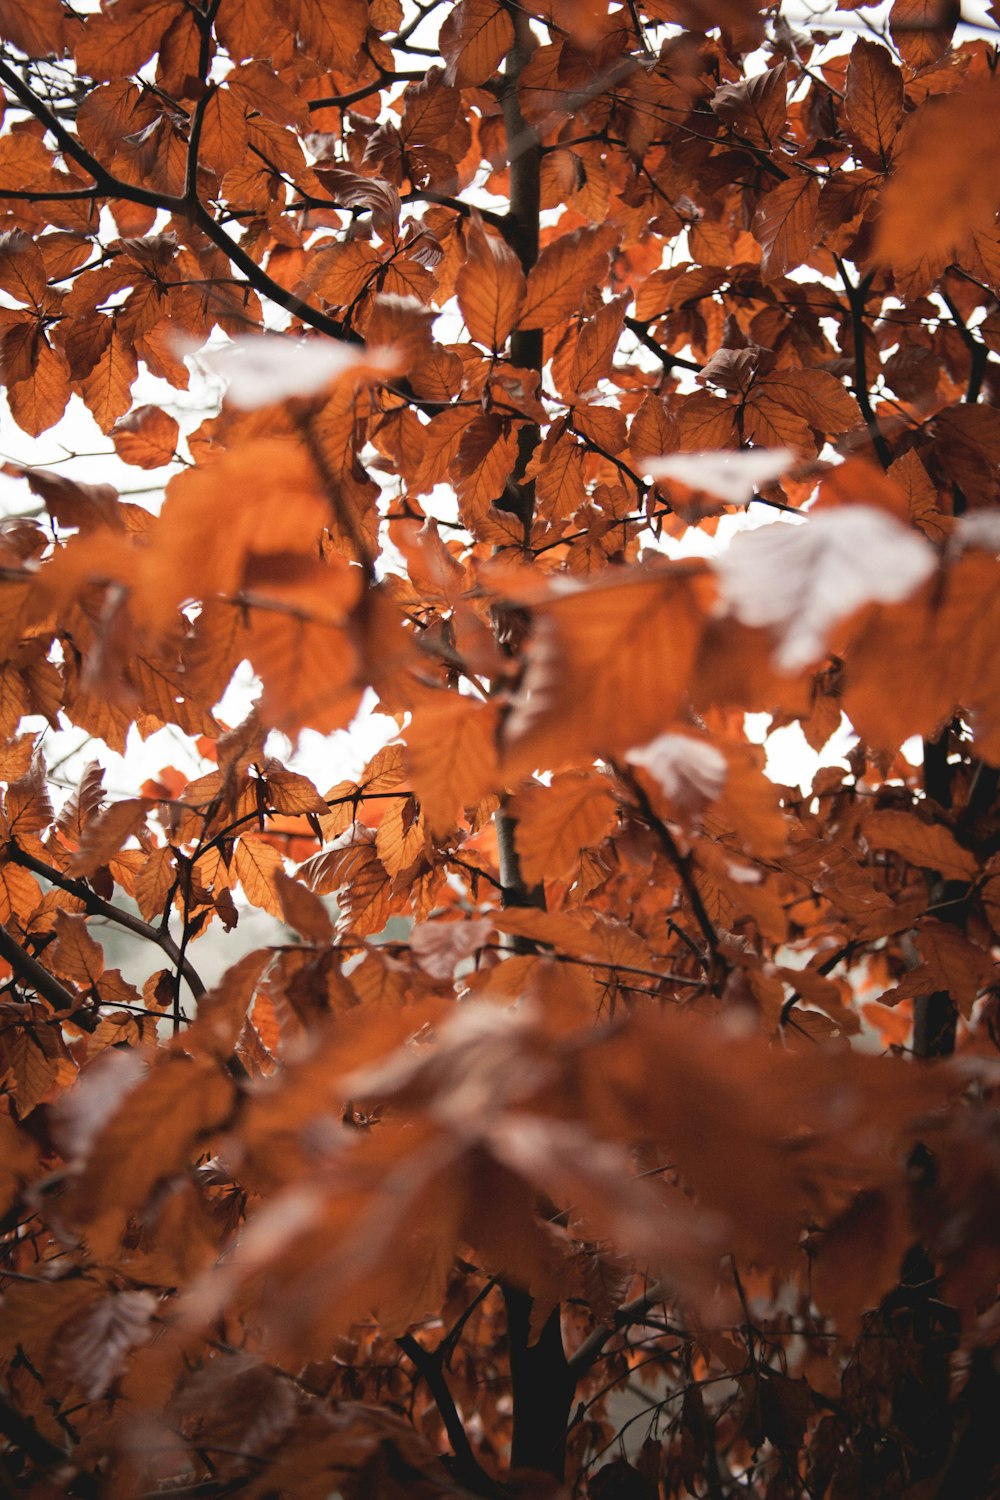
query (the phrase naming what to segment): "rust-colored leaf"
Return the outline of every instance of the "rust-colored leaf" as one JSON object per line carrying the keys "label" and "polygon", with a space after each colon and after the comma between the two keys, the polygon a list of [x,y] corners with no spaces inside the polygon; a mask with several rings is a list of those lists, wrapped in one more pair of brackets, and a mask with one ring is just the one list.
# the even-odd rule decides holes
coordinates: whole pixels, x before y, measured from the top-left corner
{"label": "rust-colored leaf", "polygon": [[594,772],[566,772],[558,774],[547,787],[535,785],[518,794],[508,806],[515,821],[515,839],[523,877],[529,885],[541,884],[546,878],[559,879],[566,877],[574,870],[583,851],[597,843],[610,831],[615,819],[615,802],[608,783]]}
{"label": "rust-colored leaf", "polygon": [[469,233],[469,250],[456,283],[459,306],[471,337],[493,351],[501,349],[515,324],[524,298],[525,278],[516,254],[498,235],[486,233],[480,223],[475,223]]}
{"label": "rust-colored leaf", "polygon": [[111,435],[117,454],[126,462],[145,469],[153,469],[170,464],[175,456],[179,439],[179,427],[175,418],[158,407],[145,406],[133,409],[115,423]]}
{"label": "rust-colored leaf", "polygon": [[564,321],[580,308],[585,293],[601,284],[610,252],[617,241],[617,233],[612,226],[587,226],[561,236],[542,248],[537,263],[530,269],[519,324],[525,328],[550,328]]}
{"label": "rust-colored leaf", "polygon": [[499,0],[460,0],[452,9],[441,29],[439,44],[447,65],[445,77],[447,83],[461,88],[487,83],[514,41],[514,29],[509,12]]}

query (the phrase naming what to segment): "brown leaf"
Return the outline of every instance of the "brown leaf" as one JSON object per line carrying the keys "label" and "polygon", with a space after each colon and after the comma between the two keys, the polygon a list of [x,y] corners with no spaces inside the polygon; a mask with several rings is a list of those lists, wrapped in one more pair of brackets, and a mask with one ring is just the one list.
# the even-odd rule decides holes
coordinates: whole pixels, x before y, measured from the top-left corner
{"label": "brown leaf", "polygon": [[234,858],[234,870],[248,901],[279,919],[283,918],[284,913],[276,882],[278,872],[283,870],[282,859],[276,848],[257,836],[245,835],[237,843]]}
{"label": "brown leaf", "polygon": [[947,52],[960,14],[959,8],[949,0],[894,0],[889,17],[890,33],[905,62],[914,70],[927,67]]}
{"label": "brown leaf", "polygon": [[493,76],[499,64],[514,43],[514,30],[509,11],[497,0],[460,0],[449,13],[440,31],[439,46],[447,64],[445,79],[447,84],[462,88],[484,84]]}
{"label": "brown leaf", "polygon": [[[0,233],[0,288],[19,303],[38,308],[44,300],[47,287],[46,267],[41,254],[31,236],[18,228]],[[2,28],[2,0],[0,0],[0,28]]]}
{"label": "brown leaf", "polygon": [[637,570],[614,584],[575,590],[540,607],[535,613],[524,679],[503,729],[503,763],[510,773],[577,762],[597,755],[617,753],[650,740],[673,720],[691,674],[703,624],[690,579],[683,573],[643,573]]}
{"label": "brown leaf", "polygon": [[60,0],[0,0],[0,35],[28,56],[37,58],[61,55],[65,48],[64,12]]}
{"label": "brown leaf", "polygon": [[175,418],[158,407],[142,406],[133,409],[115,423],[111,435],[118,456],[125,462],[147,469],[162,467],[173,462],[179,439],[179,427]]}
{"label": "brown leaf", "polygon": [[321,945],[331,942],[333,935],[333,924],[327,909],[317,895],[301,882],[288,876],[283,869],[274,873],[273,881],[281,906],[284,920],[307,941]]}
{"label": "brown leaf", "polygon": [[[901,276],[919,270],[926,264],[943,264],[962,248],[973,233],[989,229],[1000,201],[1000,85],[991,84],[942,98],[931,98],[910,117],[899,139],[896,167],[881,197],[875,247],[877,257]],[[962,141],[962,151],[955,152],[955,141]]]}
{"label": "brown leaf", "polygon": [[893,144],[904,115],[904,88],[901,70],[895,64],[888,49],[864,38],[859,38],[852,48],[847,72],[846,115],[853,137],[875,160],[875,164],[885,171],[891,159]]}
{"label": "brown leaf", "polygon": [[207,1055],[224,1062],[234,1050],[263,973],[272,958],[270,950],[262,949],[247,954],[226,970],[219,982],[200,999],[195,1020],[177,1040],[176,1045],[192,1055]]}
{"label": "brown leaf", "polygon": [[95,987],[104,971],[104,953],[100,945],[91,936],[83,916],[57,911],[54,924],[57,940],[46,954],[48,964],[57,975],[72,981],[85,990]]}
{"label": "brown leaf", "polygon": [[515,840],[523,879],[531,887],[548,879],[561,879],[570,875],[576,867],[582,852],[600,841],[611,831],[616,817],[616,805],[609,782],[597,773],[573,771],[556,775],[549,786],[535,785],[518,794],[509,805],[515,824]]}
{"label": "brown leaf", "polygon": [[915,814],[882,810],[869,813],[863,823],[864,834],[872,848],[892,850],[913,865],[938,872],[947,878],[961,881],[973,879],[977,866],[974,855],[960,846],[952,833],[942,825],[924,823]]}
{"label": "brown leaf", "polygon": [[0,372],[8,382],[7,396],[11,414],[22,430],[32,436],[37,436],[58,422],[65,410],[70,394],[70,374],[66,359],[60,350],[53,348],[42,331],[27,325],[16,325],[6,334],[0,355]]}
{"label": "brown leaf", "polygon": [[815,248],[817,237],[816,224],[820,192],[819,182],[814,176],[804,174],[790,177],[768,193],[762,200],[754,221],[753,232],[762,248],[761,268],[766,280],[778,279],[807,260]]}
{"label": "brown leaf", "polygon": [[110,861],[130,837],[136,834],[144,825],[149,805],[144,799],[125,799],[114,804],[84,825],[77,850],[66,870],[71,875],[91,875]]}
{"label": "brown leaf", "polygon": [[474,221],[467,236],[468,252],[456,281],[456,291],[461,312],[471,337],[496,353],[503,347],[511,330],[515,326],[525,293],[525,279],[517,255],[497,234],[487,234],[480,221]]}
{"label": "brown leaf", "polygon": [[580,227],[543,246],[536,263],[529,272],[523,305],[518,324],[523,328],[550,328],[567,319],[580,309],[585,293],[604,284],[610,252],[618,240],[618,231],[610,225]]}
{"label": "brown leaf", "polygon": [[474,805],[499,785],[495,743],[498,719],[497,710],[463,694],[423,694],[414,709],[413,719],[406,733],[406,762],[432,837],[444,837],[454,830],[461,810]]}

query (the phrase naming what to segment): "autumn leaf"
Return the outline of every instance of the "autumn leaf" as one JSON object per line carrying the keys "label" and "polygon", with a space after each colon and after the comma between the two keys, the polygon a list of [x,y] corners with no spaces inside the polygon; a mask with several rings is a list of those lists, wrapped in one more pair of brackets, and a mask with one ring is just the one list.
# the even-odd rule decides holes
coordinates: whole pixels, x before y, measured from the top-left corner
{"label": "autumn leaf", "polygon": [[789,177],[773,189],[762,201],[754,222],[754,233],[762,248],[762,271],[768,279],[781,277],[807,259],[816,245],[816,222],[820,193],[819,183],[813,176]]}
{"label": "autumn leaf", "polygon": [[559,237],[542,248],[536,263],[529,272],[519,323],[522,328],[552,327],[570,317],[580,306],[585,293],[600,283],[609,253],[617,241],[617,233],[610,225],[576,229]]}
{"label": "autumn leaf", "polygon": [[0,0],[0,34],[28,56],[41,57],[61,55],[65,45],[64,14],[59,0]]}
{"label": "autumn leaf", "polygon": [[51,950],[49,961],[51,967],[60,977],[71,980],[84,990],[96,987],[104,971],[104,953],[100,945],[93,939],[82,916],[59,910],[55,918],[56,941]]}
{"label": "autumn leaf", "polygon": [[277,874],[283,870],[281,856],[273,846],[252,835],[246,835],[237,842],[234,859],[234,870],[248,901],[280,919],[285,915],[277,886]]}
{"label": "autumn leaf", "polygon": [[973,855],[960,846],[952,833],[945,826],[925,823],[912,814],[881,810],[869,813],[864,822],[865,836],[872,847],[891,850],[917,866],[938,871],[948,879],[969,880],[975,874],[976,864]]}
{"label": "autumn leaf", "polygon": [[80,838],[79,846],[68,867],[73,875],[92,875],[103,865],[107,865],[113,856],[118,853],[130,837],[134,836],[145,823],[148,805],[143,799],[122,799],[84,825]]}
{"label": "autumn leaf", "polygon": [[574,870],[583,850],[599,842],[611,829],[615,816],[615,804],[609,785],[595,773],[568,772],[557,775],[547,787],[537,785],[520,792],[508,806],[515,821],[515,839],[523,877],[529,885],[539,884],[547,877],[557,879],[566,877]]}
{"label": "autumn leaf", "polygon": [[889,49],[860,37],[851,50],[847,76],[846,116],[855,140],[871,155],[882,170],[886,170],[892,157],[893,143],[904,117],[904,89],[902,73],[893,61]]}
{"label": "autumn leaf", "polygon": [[[876,237],[877,258],[904,274],[926,263],[943,266],[973,233],[992,224],[1000,199],[995,180],[1000,155],[1000,91],[992,85],[927,101],[909,120],[898,142],[898,162],[881,198]],[[956,140],[962,140],[962,151],[955,157],[952,146]]]}
{"label": "autumn leaf", "polygon": [[524,299],[525,279],[516,255],[498,235],[487,235],[480,222],[475,222],[469,232],[469,251],[456,282],[459,306],[471,337],[495,352],[501,349],[515,324]]}
{"label": "autumn leaf", "polygon": [[117,421],[111,433],[116,451],[124,461],[145,469],[154,469],[169,464],[175,456],[179,439],[179,428],[176,419],[158,407],[147,406],[136,408]]}
{"label": "autumn leaf", "polygon": [[701,620],[690,580],[683,574],[638,574],[612,586],[575,590],[537,609],[525,678],[503,730],[503,765],[527,770],[614,752],[649,740],[673,719],[687,684],[701,632]]}
{"label": "autumn leaf", "polygon": [[513,42],[514,30],[509,13],[498,0],[458,0],[441,29],[439,44],[447,65],[444,78],[449,85],[464,87],[482,84],[488,81]]}
{"label": "autumn leaf", "polygon": [[499,783],[495,745],[497,715],[494,708],[458,694],[424,695],[416,706],[406,737],[405,759],[432,836],[445,836],[454,829],[460,809],[474,805]]}

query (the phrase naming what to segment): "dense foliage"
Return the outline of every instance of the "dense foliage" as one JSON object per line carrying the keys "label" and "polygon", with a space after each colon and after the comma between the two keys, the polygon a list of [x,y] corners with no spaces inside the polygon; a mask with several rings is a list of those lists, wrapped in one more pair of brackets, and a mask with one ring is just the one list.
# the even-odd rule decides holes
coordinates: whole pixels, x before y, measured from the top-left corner
{"label": "dense foliage", "polygon": [[[745,0],[459,0],[101,0],[0,0],[2,376],[14,424],[37,437],[82,400],[122,461],[165,476],[164,501],[9,464],[25,504],[0,525],[0,956],[0,1489],[39,1497],[555,1496],[962,1500],[998,1492],[1000,1214],[996,964],[1000,935],[1000,421],[999,30],[941,0],[900,0],[875,13],[843,1],[821,23]],[[282,761],[280,736],[344,728],[374,698],[400,729],[356,779],[318,784]],[[804,792],[768,780],[748,712],[825,747],[847,714],[858,740]],[[202,775],[167,767],[124,799],[105,790],[100,745],[122,752],[165,724],[188,736]],[[150,374],[180,390],[213,333],[229,395],[189,434],[149,394]],[[45,767],[43,723],[93,735],[96,756],[69,797]],[[252,714],[234,727],[212,713],[245,660],[262,684]],[[116,923],[147,953],[143,978],[107,965],[103,944]],[[237,946],[249,905],[284,924],[275,946]],[[236,960],[207,992],[198,955],[214,942]]]}

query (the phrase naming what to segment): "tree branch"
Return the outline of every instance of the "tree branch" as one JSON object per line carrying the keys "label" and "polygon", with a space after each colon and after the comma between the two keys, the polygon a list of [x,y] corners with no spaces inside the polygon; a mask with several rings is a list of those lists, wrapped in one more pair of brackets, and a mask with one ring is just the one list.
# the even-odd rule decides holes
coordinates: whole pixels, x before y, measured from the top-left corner
{"label": "tree branch", "polygon": [[672,354],[661,346],[649,331],[649,325],[627,315],[623,323],[644,346],[660,360],[666,370],[677,368],[688,369],[699,373],[703,367],[698,362],[682,356]]}
{"label": "tree branch", "polygon": [[623,765],[612,762],[615,774],[630,790],[644,819],[655,834],[670,862],[676,870],[699,927],[707,944],[711,960],[705,967],[711,970],[729,969],[720,952],[718,935],[695,883],[690,855],[682,855],[668,827],[656,813],[643,787],[636,777]]}
{"label": "tree branch", "polygon": [[80,1005],[80,997],[65,988],[59,980],[46,969],[13,938],[4,925],[0,923],[0,957],[4,958],[27,985],[50,1004],[59,1013],[66,1012],[73,1023],[88,1031],[96,1027],[96,1019],[90,1010]]}
{"label": "tree branch", "polygon": [[83,881],[66,875],[56,867],[52,866],[30,854],[15,843],[9,846],[9,857],[12,863],[20,865],[81,900],[90,915],[99,915],[130,931],[137,936],[155,944],[182,974],[194,999],[199,1000],[205,993],[205,985],[189,962],[183,958],[177,944],[169,932],[160,930],[134,914],[123,910],[104,900]]}
{"label": "tree branch", "polygon": [[437,1407],[454,1454],[454,1473],[467,1487],[488,1500],[505,1500],[509,1492],[488,1474],[475,1456],[445,1377],[440,1351],[427,1351],[412,1334],[406,1333],[396,1339],[397,1345],[415,1366],[419,1377],[424,1380]]}
{"label": "tree branch", "polygon": [[608,1339],[625,1327],[641,1322],[648,1311],[665,1299],[666,1289],[662,1282],[657,1282],[644,1293],[618,1309],[609,1322],[601,1323],[592,1331],[569,1359],[568,1366],[577,1384],[598,1359]]}
{"label": "tree branch", "polygon": [[883,468],[887,470],[892,462],[892,452],[880,428],[871,404],[866,369],[864,314],[867,294],[873,280],[873,273],[869,273],[857,284],[852,283],[843,262],[838,256],[833,256],[847,296],[851,320],[855,370],[853,392],[874,449]]}

